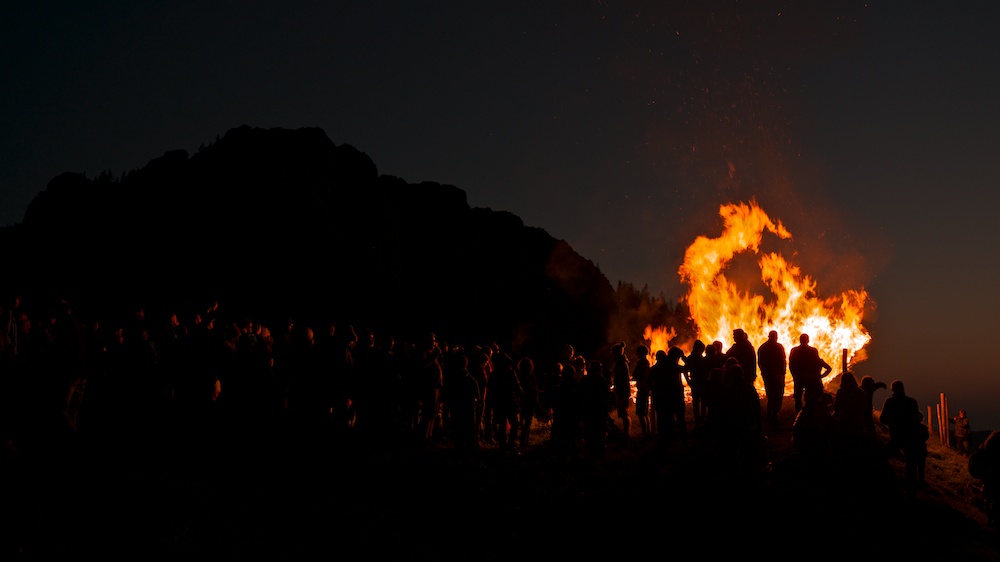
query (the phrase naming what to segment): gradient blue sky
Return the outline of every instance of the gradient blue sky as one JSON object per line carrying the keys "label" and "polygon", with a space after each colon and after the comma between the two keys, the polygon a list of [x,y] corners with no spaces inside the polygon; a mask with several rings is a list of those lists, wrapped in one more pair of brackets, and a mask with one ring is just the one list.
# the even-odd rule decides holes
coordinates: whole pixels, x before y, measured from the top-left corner
{"label": "gradient blue sky", "polygon": [[467,191],[471,205],[510,211],[568,243],[598,264],[612,282],[627,281],[676,298],[685,293],[676,273],[685,249],[696,236],[720,234],[719,205],[753,199],[794,234],[779,249],[817,281],[821,296],[863,286],[875,303],[864,323],[873,336],[867,359],[854,370],[883,381],[901,378],[925,409],[946,392],[953,412],[965,407],[975,429],[1000,428],[1000,369],[992,358],[995,316],[1000,309],[997,220],[1000,105],[1000,6],[992,2],[613,2],[532,2],[33,2],[4,6],[0,27],[0,226],[18,223],[30,201],[55,175],[66,171],[121,174],[173,148],[193,151],[235,126],[322,127],[336,144],[351,144],[371,156],[381,172],[408,180],[450,183]]}

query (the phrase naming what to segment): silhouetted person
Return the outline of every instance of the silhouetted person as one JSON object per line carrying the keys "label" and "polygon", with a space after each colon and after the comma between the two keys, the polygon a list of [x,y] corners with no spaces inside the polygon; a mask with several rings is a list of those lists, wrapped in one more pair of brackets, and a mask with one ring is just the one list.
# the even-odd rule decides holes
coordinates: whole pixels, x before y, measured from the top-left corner
{"label": "silhouetted person", "polygon": [[757,376],[757,354],[756,349],[743,329],[738,328],[733,330],[734,343],[726,353],[727,359],[731,358],[737,360],[742,368],[747,381],[754,390],[757,404],[757,413],[755,417],[755,424],[757,433],[759,438],[764,438],[762,414],[760,410],[760,396],[756,393],[755,383]]}
{"label": "silhouetted person", "polygon": [[[724,345],[720,340],[714,340],[710,346],[715,347],[718,355],[725,356],[725,352]],[[724,365],[720,364],[719,366],[720,368]],[[724,364],[724,358],[723,361]]]}
{"label": "silhouetted person", "polygon": [[688,373],[687,378],[691,394],[693,417],[696,425],[704,424],[707,413],[706,396],[708,392],[708,382],[710,371],[709,362],[705,355],[706,349],[705,342],[696,339],[692,345],[692,350],[684,359],[684,366]]}
{"label": "silhouetted person", "polygon": [[[349,416],[352,416],[355,432],[360,438],[367,439],[365,435],[369,433],[369,427],[372,422],[372,412],[373,404],[378,398],[372,391],[372,382],[377,376],[372,369],[376,362],[376,339],[373,329],[363,329],[356,343],[351,351],[353,362],[353,372],[350,401]],[[444,392],[444,384],[441,391]]]}
{"label": "silhouetted person", "polygon": [[161,363],[167,374],[172,380],[182,368],[186,368],[190,359],[184,356],[186,341],[189,335],[187,327],[182,324],[177,311],[170,311],[166,315],[157,338]]}
{"label": "silhouetted person", "polygon": [[[153,343],[155,348],[155,340],[156,332],[153,330],[147,317],[147,308],[143,305],[138,305],[133,308],[131,319],[124,325],[124,336],[126,341],[135,342],[142,338],[146,338],[146,340]],[[145,336],[141,333],[146,332]]]}
{"label": "silhouetted person", "polygon": [[448,424],[449,431],[455,448],[460,451],[469,452],[476,451],[479,447],[476,423],[476,415],[480,394],[477,381],[468,370],[468,357],[464,354],[456,354],[451,360],[455,375],[446,384],[451,386],[448,394],[450,418]]}
{"label": "silhouetted person", "polygon": [[787,368],[787,358],[785,348],[778,340],[778,331],[771,330],[766,341],[757,349],[757,356],[758,364],[765,388],[766,406],[765,421],[769,424],[775,426],[780,424],[779,414],[782,406]]}
{"label": "silhouetted person", "polygon": [[746,333],[742,328],[736,328],[733,331],[734,344],[726,351],[726,356],[736,358],[743,368],[744,375],[751,384],[755,383],[757,376],[757,354],[755,346],[750,342]]}
{"label": "silhouetted person", "polygon": [[561,374],[553,408],[552,433],[552,439],[557,448],[564,453],[575,453],[576,443],[581,431],[580,427],[582,422],[580,390],[579,382],[583,374],[582,367],[579,371],[575,364],[574,357],[568,355],[574,352],[573,347],[566,345],[559,359]]}
{"label": "silhouetted person", "polygon": [[347,429],[353,415],[352,400],[356,384],[353,351],[358,339],[353,326],[347,325],[338,330],[334,322],[329,322],[323,338],[318,339],[316,343],[329,385],[327,390],[331,411],[330,416],[332,428],[336,435],[342,436]]}
{"label": "silhouetted person", "polygon": [[573,406],[575,412],[572,424],[574,431],[575,437],[574,441],[582,440],[584,429],[584,420],[585,414],[584,401],[585,397],[582,387],[582,382],[587,373],[587,363],[586,358],[582,355],[576,355],[572,361],[572,376],[577,386],[578,391]]}
{"label": "silhouetted person", "polygon": [[490,444],[496,444],[495,436],[496,432],[496,424],[494,408],[490,394],[490,388],[492,376],[495,369],[495,353],[491,346],[485,345],[481,347],[485,353],[485,361],[484,370],[486,374],[486,384],[482,389],[484,393],[483,408],[483,430],[485,437],[485,441]]}
{"label": "silhouetted person", "polygon": [[792,442],[797,454],[807,465],[822,469],[832,456],[832,445],[833,421],[832,412],[833,396],[825,392],[820,395],[809,394],[806,398],[803,406],[797,413],[793,423]]}
{"label": "silhouetted person", "polygon": [[864,376],[861,380],[859,386],[865,392],[866,398],[866,406],[865,427],[868,434],[869,438],[874,439],[876,435],[874,423],[874,395],[877,390],[882,389],[886,389],[887,385],[883,382],[876,382],[872,376]]}
{"label": "silhouetted person", "polygon": [[641,433],[644,438],[650,437],[651,431],[649,415],[650,399],[650,385],[649,374],[651,366],[649,360],[649,349],[644,345],[639,345],[636,350],[636,362],[633,368],[631,376],[636,386],[635,410]]}
{"label": "silhouetted person", "polygon": [[451,433],[452,408],[456,400],[452,396],[452,392],[458,389],[464,376],[468,371],[469,358],[461,347],[454,347],[445,352],[442,362],[441,413],[441,423],[442,429],[446,435]]}
{"label": "silhouetted person", "polygon": [[668,351],[658,350],[655,356],[656,360],[649,372],[653,408],[656,412],[656,424],[657,438],[660,444],[664,445],[671,442],[678,436],[684,446],[687,442],[687,432],[685,414],[685,402],[682,378],[683,366],[679,363],[685,354],[679,347],[673,346]]}
{"label": "silhouetted person", "polygon": [[543,369],[537,375],[539,383],[539,407],[536,414],[540,422],[549,426],[551,431],[552,417],[552,412],[557,394],[562,371],[562,364],[553,361],[539,364],[538,367]]}
{"label": "silhouetted person", "polygon": [[[245,439],[242,444],[247,447],[254,446],[265,439],[265,433],[271,431],[276,420],[278,401],[274,396],[276,391],[272,377],[272,349],[269,331],[259,323],[249,319],[245,319],[235,345],[233,372],[227,384],[226,403],[232,435]],[[172,337],[168,333],[160,337],[159,346],[162,355],[169,353],[172,346],[168,343]]]}
{"label": "silhouetted person", "polygon": [[[205,330],[203,326],[192,326],[180,346],[174,348],[173,352],[180,354],[173,363],[173,397],[175,426],[178,432],[177,441],[187,450],[195,453],[202,452],[212,442],[211,429],[216,421],[217,409],[216,401],[221,393],[221,383],[218,370],[214,368],[215,338]],[[107,349],[122,344],[122,329],[114,329],[106,343]],[[104,364],[110,364],[108,353]]]}
{"label": "silhouetted person", "polygon": [[221,391],[217,401],[217,410],[219,426],[223,433],[223,442],[227,447],[237,444],[237,437],[243,437],[244,424],[241,410],[244,403],[246,380],[239,361],[239,353],[237,346],[241,333],[236,323],[227,323],[221,330],[221,338],[217,339],[212,356],[212,365],[219,378]]}
{"label": "silhouetted person", "polygon": [[889,455],[902,452],[904,461],[907,487],[911,490],[916,487],[918,475],[917,427],[922,418],[917,401],[905,393],[904,383],[900,380],[894,380],[889,387],[893,394],[885,400],[882,407],[879,422],[887,427],[889,432],[889,439],[883,448]]}
{"label": "silhouetted person", "polygon": [[711,345],[706,346],[705,353],[705,361],[708,372],[708,377],[705,388],[705,397],[704,402],[707,412],[706,421],[706,425],[711,425],[712,410],[715,404],[717,404],[719,391],[723,383],[723,369],[727,358],[722,351],[722,343],[718,341],[714,341]]}
{"label": "silhouetted person", "polygon": [[544,382],[543,384],[540,398],[541,402],[541,409],[547,419],[549,428],[550,436],[549,443],[553,444],[557,435],[556,410],[558,407],[560,387],[563,378],[562,371],[563,367],[561,363],[556,362],[552,362],[543,377]]}
{"label": "silhouetted person", "polygon": [[518,381],[519,379],[523,391],[520,407],[520,446],[523,450],[529,443],[529,438],[532,424],[539,406],[539,384],[535,372],[534,363],[530,357],[522,357],[517,364]]}
{"label": "silhouetted person", "polygon": [[608,423],[608,413],[611,397],[609,383],[603,373],[603,365],[598,361],[591,361],[584,376],[580,382],[582,397],[584,440],[588,459],[593,460],[601,459],[605,457]]}
{"label": "silhouetted person", "polygon": [[0,328],[1,332],[0,338],[3,342],[3,358],[15,358],[21,346],[19,342],[19,335],[21,331],[19,328],[22,315],[27,319],[27,313],[24,306],[22,305],[23,297],[20,293],[15,293],[10,302],[4,306]]}
{"label": "silhouetted person", "polygon": [[[98,439],[112,417],[105,414],[110,405],[107,399],[109,391],[105,375],[107,367],[106,352],[110,334],[105,329],[98,317],[90,322],[86,334],[87,359],[86,398],[82,404],[78,425],[78,435],[90,446]],[[0,393],[6,393],[12,390],[7,386],[6,373],[0,367],[0,378],[4,378],[4,387],[0,389]],[[0,404],[0,412],[5,413],[10,406],[9,404]],[[6,400],[11,400],[10,396],[0,394]],[[6,435],[0,430],[0,434],[6,439]],[[8,427],[3,423],[2,428]]]}
{"label": "silhouetted person", "polygon": [[424,338],[419,353],[416,384],[419,407],[417,433],[418,444],[420,448],[425,449],[433,445],[434,431],[440,407],[440,393],[443,382],[443,375],[440,361],[443,353],[438,344],[435,333],[427,333]]}
{"label": "silhouetted person", "polygon": [[519,404],[523,395],[523,390],[512,359],[507,353],[502,352],[495,355],[495,368],[491,375],[488,393],[492,394],[496,429],[495,438],[503,452],[516,452],[519,435]]}
{"label": "silhouetted person", "polygon": [[0,438],[12,449],[16,447],[21,435],[23,417],[21,413],[20,397],[24,396],[22,373],[17,356],[22,344],[19,339],[22,313],[27,320],[27,315],[21,306],[22,296],[16,292],[11,301],[3,303],[4,308],[0,312]]}
{"label": "silhouetted person", "polygon": [[1000,430],[993,430],[980,446],[973,451],[969,458],[968,469],[970,475],[981,480],[983,484],[984,502],[984,508],[987,519],[987,523],[990,528],[996,528],[995,507],[995,501],[1000,493]]}
{"label": "silhouetted person", "polygon": [[612,348],[611,380],[614,390],[614,402],[617,416],[621,423],[625,442],[630,439],[630,428],[629,409],[632,398],[631,394],[630,371],[628,360],[625,354],[625,342],[618,342]]}
{"label": "silhouetted person", "polygon": [[296,325],[292,333],[292,341],[286,359],[286,373],[288,380],[288,390],[287,405],[290,421],[296,430],[296,434],[307,439],[325,429],[329,421],[329,403],[326,390],[328,385],[316,345],[314,330],[308,326]]}
{"label": "silhouetted person", "polygon": [[855,375],[849,371],[841,375],[841,384],[835,395],[833,407],[833,414],[835,422],[835,442],[837,454],[844,460],[855,460],[865,453],[870,443],[865,426],[865,416],[871,417],[871,413],[867,411],[867,398],[864,392],[858,385]]}
{"label": "silhouetted person", "polygon": [[[286,367],[287,359],[291,349],[295,330],[294,320],[290,318],[285,318],[279,324],[273,335],[273,348],[274,366],[273,370],[276,383],[284,391],[283,405],[287,414],[288,373]],[[196,322],[192,325],[190,332],[193,340],[197,341],[207,339],[207,332],[206,323],[200,314],[195,314]]]}
{"label": "silhouetted person", "polygon": [[761,440],[760,427],[761,417],[759,399],[756,389],[745,374],[741,365],[737,359],[730,357],[726,362],[723,372],[723,383],[720,391],[717,416],[716,434],[723,449],[730,457],[736,468],[742,473],[750,470]]}
{"label": "silhouetted person", "polygon": [[14,391],[18,394],[2,396],[5,403],[1,405],[12,409],[0,411],[0,415],[9,416],[10,432],[3,438],[16,441],[8,444],[22,450],[43,453],[64,453],[73,441],[80,402],[75,399],[82,396],[80,383],[86,373],[85,362],[85,335],[82,325],[64,310],[64,303],[57,303],[51,308],[32,308],[31,318],[24,309],[18,315],[18,349],[16,357],[10,357],[11,363],[0,364],[0,376],[5,388],[0,388],[5,392]]}
{"label": "silhouetted person", "polygon": [[[706,419],[704,427],[707,429],[709,434],[718,434],[720,417],[718,413],[724,382],[724,370],[722,366],[712,368],[709,372],[706,397],[706,402],[708,407]],[[714,349],[711,345],[706,349]]]}
{"label": "silhouetted person", "polygon": [[965,410],[960,408],[958,415],[952,420],[954,424],[954,428],[955,446],[958,451],[965,455],[971,454],[971,442],[972,430],[970,421]]}
{"label": "silhouetted person", "polygon": [[485,397],[490,374],[492,367],[490,360],[491,351],[486,347],[482,346],[478,346],[474,348],[470,358],[470,372],[477,382],[480,394],[478,402],[476,416],[477,438],[485,442],[492,442],[493,438],[489,433],[484,425],[485,407]]}
{"label": "silhouetted person", "polygon": [[793,394],[796,411],[801,410],[803,403],[803,395],[811,390],[817,397],[824,392],[823,379],[832,371],[832,367],[821,358],[817,349],[809,345],[810,339],[808,334],[802,333],[799,338],[800,344],[791,349],[788,360],[788,368],[793,380]]}

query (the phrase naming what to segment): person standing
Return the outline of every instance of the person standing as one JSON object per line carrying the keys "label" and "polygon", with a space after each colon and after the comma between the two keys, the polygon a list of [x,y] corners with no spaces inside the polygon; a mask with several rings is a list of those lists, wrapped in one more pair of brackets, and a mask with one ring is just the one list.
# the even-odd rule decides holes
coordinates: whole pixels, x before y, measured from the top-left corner
{"label": "person standing", "polygon": [[763,421],[760,409],[760,397],[755,384],[757,377],[757,352],[754,346],[743,329],[738,328],[733,330],[734,343],[726,353],[727,358],[735,359],[743,369],[744,377],[753,394],[757,398],[756,403],[757,408],[755,419],[755,425],[758,436],[761,440],[765,438],[763,428]]}
{"label": "person standing", "polygon": [[884,401],[878,421],[889,429],[889,439],[884,446],[884,450],[889,454],[902,453],[904,461],[907,487],[912,490],[917,486],[919,464],[917,442],[918,425],[922,419],[917,401],[905,393],[904,383],[900,380],[895,380],[890,384],[891,396]]}
{"label": "person standing", "polygon": [[491,358],[491,349],[487,346],[475,346],[470,359],[470,372],[475,379],[480,393],[475,414],[477,438],[488,444],[494,441],[488,426],[485,422],[485,398],[490,376],[493,369]]}
{"label": "person standing", "polygon": [[969,419],[965,410],[960,408],[958,415],[953,420],[955,427],[954,432],[956,447],[963,455],[969,455],[971,452],[971,439],[972,431]]}
{"label": "person standing", "polygon": [[612,348],[612,362],[611,367],[612,383],[614,390],[614,400],[617,416],[621,422],[624,439],[627,443],[630,439],[630,427],[629,408],[631,400],[631,390],[629,366],[628,360],[625,354],[625,342],[618,342]]}
{"label": "person standing", "polygon": [[757,350],[758,364],[765,388],[766,404],[766,412],[765,419],[768,424],[774,426],[780,425],[779,415],[783,399],[787,366],[787,358],[784,346],[778,340],[778,331],[771,330],[766,341]]}
{"label": "person standing", "polygon": [[418,351],[419,355],[416,373],[417,377],[417,395],[419,407],[418,414],[418,426],[417,441],[421,449],[426,450],[433,446],[434,432],[436,421],[440,411],[440,393],[443,382],[443,374],[441,363],[443,353],[438,344],[435,333],[429,333],[424,336],[423,348]]}
{"label": "person standing", "polygon": [[588,460],[593,461],[604,458],[606,450],[607,433],[611,392],[607,379],[603,374],[604,368],[600,361],[593,360],[585,370],[585,374],[580,381],[584,443]]}
{"label": "person standing", "polygon": [[668,351],[658,350],[655,355],[656,362],[652,365],[649,374],[652,400],[652,404],[656,414],[656,429],[658,436],[658,444],[662,446],[672,442],[675,434],[679,435],[681,444],[687,446],[687,432],[685,414],[686,409],[683,388],[682,375],[684,368],[680,363],[685,354],[679,347],[673,346]]}
{"label": "person standing", "polygon": [[635,411],[640,427],[641,433],[643,438],[648,438],[652,435],[649,414],[650,388],[650,382],[649,375],[651,366],[649,360],[649,351],[648,347],[644,345],[639,345],[636,350],[636,363],[631,376],[636,385],[636,399]]}
{"label": "person standing", "polygon": [[0,345],[3,352],[3,358],[9,358],[12,360],[17,357],[18,352],[23,345],[19,342],[20,327],[22,313],[27,318],[22,302],[22,295],[19,293],[14,296],[12,301],[5,310],[2,310],[3,319],[0,328],[0,341],[4,345]]}
{"label": "person standing", "polygon": [[527,448],[532,424],[539,405],[539,385],[534,370],[534,361],[526,356],[519,359],[516,368],[523,392],[520,407],[520,446],[522,450]]}
{"label": "person standing", "polygon": [[878,390],[887,388],[886,383],[879,381],[875,381],[873,377],[867,375],[862,377],[859,386],[865,392],[866,398],[866,407],[865,426],[867,434],[870,440],[876,437],[876,430],[874,424],[874,393]]}
{"label": "person standing", "polygon": [[757,376],[757,354],[756,349],[742,328],[733,329],[734,344],[726,352],[726,357],[732,357],[738,360],[744,371],[744,375],[751,384],[755,383]]}
{"label": "person standing", "polygon": [[984,497],[984,509],[986,514],[988,528],[997,529],[994,504],[1000,489],[1000,430],[993,430],[988,436],[969,456],[968,467],[969,475],[982,481]]}
{"label": "person standing", "polygon": [[448,395],[451,403],[447,406],[450,412],[449,427],[454,446],[457,450],[465,452],[474,452],[479,450],[478,431],[476,416],[479,407],[480,393],[478,382],[468,369],[469,361],[468,356],[464,353],[456,353],[450,361],[454,363],[452,367],[457,374],[445,385],[452,385]]}
{"label": "person standing", "polygon": [[513,359],[506,353],[501,352],[496,354],[495,370],[491,373],[487,395],[492,395],[492,405],[494,409],[494,438],[499,445],[500,450],[506,453],[518,453],[517,446],[519,442],[519,411],[523,390],[514,365]]}
{"label": "person standing", "polygon": [[723,373],[723,383],[719,393],[719,401],[715,421],[715,427],[720,445],[736,469],[741,472],[751,469],[761,445],[761,417],[759,397],[756,389],[745,374],[738,360],[734,358],[728,358]]}
{"label": "person standing", "polygon": [[799,338],[800,344],[791,349],[788,359],[788,368],[793,380],[793,394],[796,412],[802,409],[804,400],[816,399],[823,394],[824,390],[822,380],[832,371],[832,367],[821,358],[817,349],[809,345],[810,338],[808,334],[802,333]]}
{"label": "person standing", "polygon": [[859,387],[855,375],[850,372],[844,372],[841,377],[841,384],[835,395],[833,409],[833,416],[835,423],[835,450],[842,460],[856,460],[861,458],[867,451],[870,444],[865,424],[865,416],[871,417],[871,410],[866,411],[867,403],[867,397],[864,391]]}
{"label": "person standing", "polygon": [[696,427],[705,423],[708,411],[706,397],[709,378],[709,364],[705,354],[707,348],[704,342],[696,339],[692,345],[692,351],[684,359],[684,365],[687,371],[687,378],[691,394],[693,416]]}

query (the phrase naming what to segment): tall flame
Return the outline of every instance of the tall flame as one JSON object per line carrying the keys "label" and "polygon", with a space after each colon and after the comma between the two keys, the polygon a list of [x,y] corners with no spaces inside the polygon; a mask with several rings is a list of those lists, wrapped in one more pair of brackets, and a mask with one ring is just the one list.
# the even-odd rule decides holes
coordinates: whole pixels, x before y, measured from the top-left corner
{"label": "tall flame", "polygon": [[[871,338],[861,323],[868,294],[864,289],[847,291],[824,299],[817,296],[817,283],[776,253],[762,254],[758,261],[762,280],[773,295],[768,298],[739,288],[722,273],[728,263],[740,252],[760,253],[760,245],[765,230],[785,240],[792,236],[779,221],[774,221],[754,202],[722,205],[719,213],[724,220],[725,231],[718,238],[698,237],[686,250],[684,262],[679,270],[681,280],[689,286],[686,301],[698,330],[698,338],[708,344],[717,340],[723,342],[725,350],[731,345],[733,328],[742,328],[756,347],[764,342],[772,329],[776,331],[787,352],[798,343],[802,333],[810,335],[810,344],[818,349],[821,356],[833,369],[828,379],[841,371],[843,352],[847,350],[848,364],[864,360],[863,350]],[[646,339],[658,342],[666,331],[647,328]]]}

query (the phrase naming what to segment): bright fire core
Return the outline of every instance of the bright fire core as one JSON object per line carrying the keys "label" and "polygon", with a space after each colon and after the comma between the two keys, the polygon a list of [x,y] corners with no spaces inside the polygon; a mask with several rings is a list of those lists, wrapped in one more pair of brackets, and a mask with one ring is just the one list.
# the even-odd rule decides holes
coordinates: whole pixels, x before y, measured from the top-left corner
{"label": "bright fire core", "polygon": [[[725,351],[733,344],[732,329],[742,328],[756,348],[765,341],[771,329],[777,331],[787,353],[799,343],[799,334],[810,335],[810,344],[818,349],[821,356],[833,369],[828,379],[841,372],[843,353],[847,349],[848,364],[863,361],[864,348],[872,338],[861,324],[868,294],[862,289],[824,298],[817,296],[817,283],[776,253],[761,254],[760,245],[765,231],[784,239],[790,239],[791,235],[779,221],[774,221],[754,202],[747,204],[727,204],[719,209],[724,222],[724,232],[717,238],[700,236],[687,248],[683,264],[679,270],[680,278],[690,288],[685,300],[698,330],[698,338],[710,346],[713,341],[721,341]],[[740,252],[752,252],[757,255],[762,280],[772,293],[769,297],[742,290],[724,275],[725,266]],[[674,335],[672,330],[649,328],[645,331],[651,350],[666,349]],[[692,342],[674,343],[689,353]],[[791,376],[786,374],[786,392],[790,390]]]}

